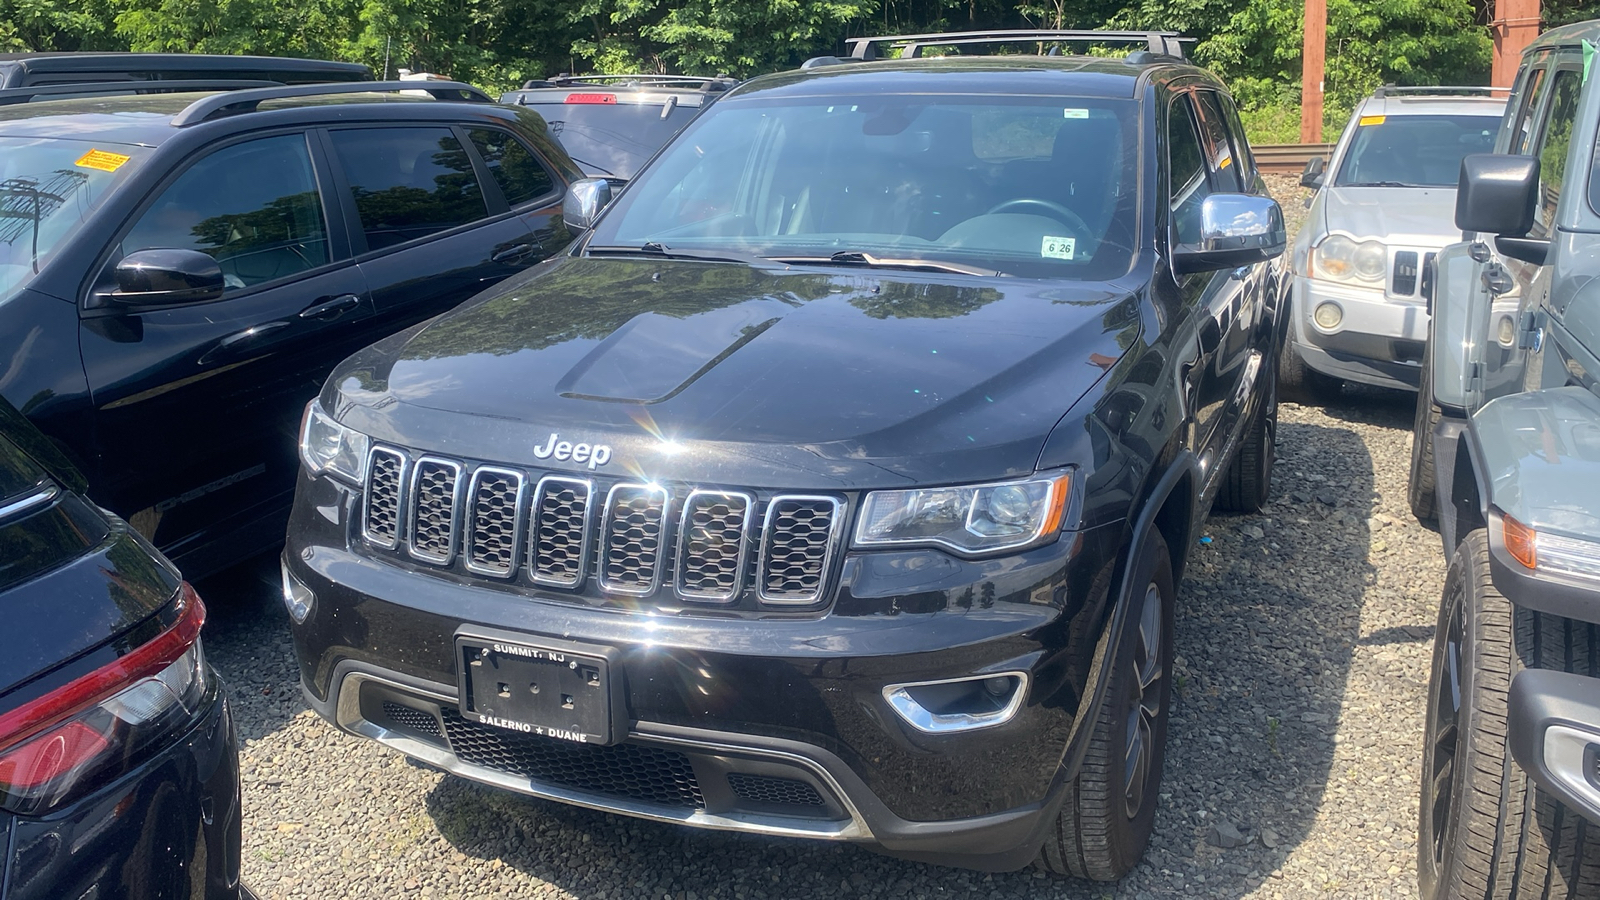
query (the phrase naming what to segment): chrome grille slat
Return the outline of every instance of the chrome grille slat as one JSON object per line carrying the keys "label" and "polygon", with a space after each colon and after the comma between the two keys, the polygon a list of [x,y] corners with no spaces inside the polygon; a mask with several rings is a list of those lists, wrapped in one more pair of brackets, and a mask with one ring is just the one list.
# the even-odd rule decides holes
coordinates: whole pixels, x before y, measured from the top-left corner
{"label": "chrome grille slat", "polygon": [[473,472],[467,494],[469,506],[466,519],[468,524],[467,541],[464,551],[465,568],[474,573],[504,578],[514,574],[520,549],[525,477],[519,472],[491,467],[480,467]]}
{"label": "chrome grille slat", "polygon": [[403,488],[406,480],[408,459],[404,453],[384,447],[373,447],[369,453],[367,487],[365,492],[362,525],[363,536],[371,544],[386,549],[396,549],[400,539]]}
{"label": "chrome grille slat", "polygon": [[838,499],[825,496],[781,495],[773,498],[769,503],[762,531],[757,589],[760,600],[770,604],[811,604],[823,598],[844,506]]}
{"label": "chrome grille slat", "polygon": [[587,480],[549,476],[539,482],[532,501],[531,523],[528,528],[528,569],[531,580],[540,584],[570,588],[575,588],[583,583],[591,530],[593,485]]}
{"label": "chrome grille slat", "polygon": [[608,493],[602,523],[601,563],[599,573],[600,586],[610,592],[643,596],[652,593],[659,586],[666,548],[664,544],[670,498],[666,489],[653,485],[624,483],[613,486]]}
{"label": "chrome grille slat", "polygon": [[433,457],[420,457],[412,469],[408,497],[410,514],[408,525],[408,548],[410,555],[419,560],[444,565],[450,563],[454,556],[461,513],[462,487],[462,465],[452,461]]}
{"label": "chrome grille slat", "polygon": [[679,524],[675,580],[678,594],[687,599],[720,602],[735,600],[742,591],[749,544],[749,535],[754,500],[748,494],[709,490],[694,490],[685,501]]}

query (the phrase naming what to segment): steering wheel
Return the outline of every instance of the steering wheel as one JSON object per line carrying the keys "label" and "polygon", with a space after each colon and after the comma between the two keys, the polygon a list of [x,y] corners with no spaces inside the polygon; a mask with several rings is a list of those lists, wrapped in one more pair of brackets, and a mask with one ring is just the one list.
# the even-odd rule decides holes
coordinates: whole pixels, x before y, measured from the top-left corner
{"label": "steering wheel", "polygon": [[1016,207],[1039,207],[1047,211],[1069,228],[1077,230],[1078,234],[1087,238],[1090,230],[1086,223],[1074,212],[1058,203],[1040,198],[1023,197],[1005,201],[989,209],[985,214],[990,215],[998,214]]}

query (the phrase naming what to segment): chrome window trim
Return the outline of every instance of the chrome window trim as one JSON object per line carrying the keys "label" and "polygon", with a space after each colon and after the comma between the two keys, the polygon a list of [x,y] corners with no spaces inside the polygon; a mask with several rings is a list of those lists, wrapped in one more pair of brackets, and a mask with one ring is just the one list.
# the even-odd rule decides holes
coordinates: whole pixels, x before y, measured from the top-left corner
{"label": "chrome window trim", "polygon": [[473,539],[471,528],[461,539],[464,567],[470,572],[500,579],[509,579],[515,576],[522,553],[524,527],[523,514],[529,482],[523,472],[492,466],[482,466],[474,470],[469,481],[461,517],[463,523],[475,522],[479,487],[482,476],[489,475],[509,477],[516,482],[516,495],[512,506],[513,525],[509,569],[503,573],[480,565],[473,561]]}
{"label": "chrome window trim", "polygon": [[[769,500],[763,522],[757,566],[757,595],[760,602],[770,605],[801,606],[816,604],[826,596],[831,574],[832,562],[838,548],[845,504],[839,498],[827,495],[779,494]],[[832,514],[822,565],[822,569],[817,591],[809,598],[785,597],[769,597],[766,588],[766,578],[768,550],[772,536],[772,519],[779,502],[795,500],[813,502],[825,502],[831,504]]]}
{"label": "chrome window trim", "polygon": [[[363,484],[361,530],[363,538],[373,546],[388,550],[397,549],[405,535],[407,485],[409,480],[412,462],[408,454],[401,450],[383,445],[373,444],[368,451],[366,479]],[[370,518],[370,506],[372,497],[371,480],[375,471],[372,460],[380,452],[397,457],[399,461],[399,475],[396,489],[395,534],[392,541],[384,541],[374,536],[368,529]]]}
{"label": "chrome window trim", "polygon": [[[660,586],[665,559],[672,553],[668,532],[671,497],[670,493],[665,487],[655,484],[623,482],[613,485],[607,492],[601,525],[597,580],[601,589],[611,593],[642,597],[652,595]],[[660,528],[659,548],[649,582],[643,589],[611,584],[605,574],[610,553],[609,538],[613,506],[617,494],[624,490],[638,490],[660,495],[662,499],[662,514],[659,522]]]}
{"label": "chrome window trim", "polygon": [[[697,488],[691,491],[685,499],[680,514],[676,543],[674,588],[680,598],[703,602],[730,603],[737,600],[742,593],[748,564],[752,523],[755,511],[755,499],[750,493]],[[723,593],[692,591],[684,587],[684,572],[689,532],[689,518],[697,497],[708,496],[740,499],[744,501],[745,511],[740,533],[735,583],[731,591]]]}
{"label": "chrome window trim", "polygon": [[60,494],[60,489],[52,484],[46,484],[35,488],[32,492],[4,505],[0,505],[0,521],[4,521],[31,511],[36,507],[47,505]]}
{"label": "chrome window trim", "polygon": [[[407,484],[406,496],[410,500],[405,504],[407,528],[407,552],[413,559],[447,567],[454,559],[457,547],[461,543],[459,530],[462,516],[464,482],[462,465],[452,460],[433,456],[418,456],[411,468]],[[441,557],[418,550],[415,543],[416,529],[416,519],[418,508],[416,483],[422,468],[425,464],[435,464],[454,471],[455,477],[450,505],[450,535],[446,551]]]}
{"label": "chrome window trim", "polygon": [[[588,572],[593,531],[594,503],[594,485],[591,480],[564,476],[546,475],[537,482],[528,505],[527,526],[524,531],[526,571],[530,581],[536,584],[575,590],[581,588],[585,581]],[[536,556],[537,551],[536,540],[539,514],[538,509],[550,483],[581,485],[585,491],[585,505],[579,545],[579,567],[576,579],[570,582],[539,575]]]}

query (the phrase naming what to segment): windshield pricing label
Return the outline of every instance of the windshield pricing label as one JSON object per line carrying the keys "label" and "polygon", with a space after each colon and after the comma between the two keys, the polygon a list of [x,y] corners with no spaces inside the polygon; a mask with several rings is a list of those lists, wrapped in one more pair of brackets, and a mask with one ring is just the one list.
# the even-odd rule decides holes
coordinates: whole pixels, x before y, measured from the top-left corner
{"label": "windshield pricing label", "polygon": [[75,166],[110,172],[114,172],[129,160],[129,156],[96,149],[91,149],[75,162]]}
{"label": "windshield pricing label", "polygon": [[1041,256],[1045,258],[1072,260],[1075,256],[1075,238],[1071,237],[1051,236],[1046,236],[1042,238]]}

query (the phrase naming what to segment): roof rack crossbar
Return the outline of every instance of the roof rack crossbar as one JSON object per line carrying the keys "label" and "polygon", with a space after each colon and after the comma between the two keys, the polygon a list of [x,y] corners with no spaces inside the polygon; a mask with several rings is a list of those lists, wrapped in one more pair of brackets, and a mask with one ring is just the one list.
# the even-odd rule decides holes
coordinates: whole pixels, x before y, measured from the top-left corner
{"label": "roof rack crossbar", "polygon": [[389,81],[385,82],[358,82],[299,85],[246,90],[217,94],[195,101],[174,117],[171,123],[174,127],[184,127],[228,115],[255,111],[260,103],[273,100],[356,93],[387,93],[424,92],[439,100],[492,103],[493,99],[477,88],[464,83],[444,81]]}
{"label": "roof rack crossbar", "polygon": [[849,38],[852,60],[871,60],[877,58],[877,44],[902,47],[902,58],[917,58],[924,46],[970,45],[999,43],[1040,42],[1143,43],[1150,52],[1180,58],[1184,57],[1183,44],[1194,40],[1172,32],[1144,31],[1048,30],[997,30],[985,31]]}
{"label": "roof rack crossbar", "polygon": [[61,83],[0,89],[0,105],[12,105],[59,95],[81,96],[102,94],[111,95],[130,92],[142,94],[164,92],[206,91],[282,87],[284,83],[268,80],[224,79],[194,80],[155,80]]}
{"label": "roof rack crossbar", "polygon": [[1422,96],[1443,96],[1454,95],[1487,96],[1497,93],[1510,93],[1511,87],[1459,86],[1399,86],[1390,84],[1379,87],[1374,93],[1374,97],[1413,95]]}

